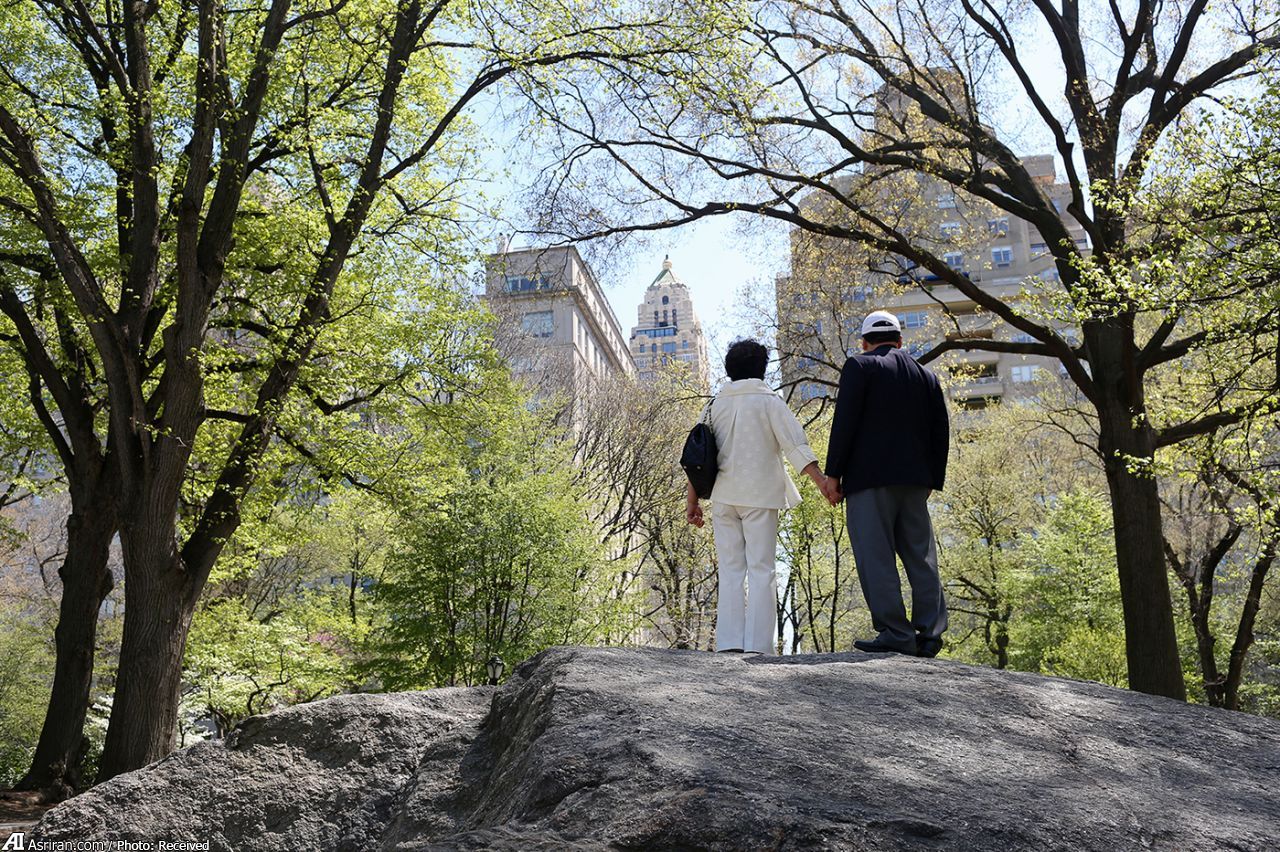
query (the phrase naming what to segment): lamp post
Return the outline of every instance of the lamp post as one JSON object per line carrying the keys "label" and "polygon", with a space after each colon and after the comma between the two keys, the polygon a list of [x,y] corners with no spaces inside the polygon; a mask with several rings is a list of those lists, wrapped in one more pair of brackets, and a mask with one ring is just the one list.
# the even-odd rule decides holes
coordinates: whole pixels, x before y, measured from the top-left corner
{"label": "lamp post", "polygon": [[501,657],[494,655],[489,658],[486,665],[490,685],[497,685],[504,671],[505,664]]}

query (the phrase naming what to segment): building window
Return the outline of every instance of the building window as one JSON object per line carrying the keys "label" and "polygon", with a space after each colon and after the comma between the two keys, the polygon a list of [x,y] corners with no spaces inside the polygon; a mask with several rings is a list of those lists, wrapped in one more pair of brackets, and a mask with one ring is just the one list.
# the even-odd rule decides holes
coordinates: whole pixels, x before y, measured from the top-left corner
{"label": "building window", "polygon": [[551,284],[545,276],[536,274],[531,276],[505,276],[507,292],[526,292],[549,289]]}
{"label": "building window", "polygon": [[539,311],[524,314],[522,318],[522,330],[534,337],[541,338],[552,338],[554,329],[553,311]]}
{"label": "building window", "polygon": [[669,342],[664,342],[662,345],[662,351],[665,353],[674,353],[676,350],[676,346],[674,341]]}
{"label": "building window", "polygon": [[1024,366],[1015,366],[1011,368],[1011,381],[1014,383],[1029,383],[1034,381],[1036,372],[1039,369],[1033,365],[1028,365]]}
{"label": "building window", "polygon": [[962,227],[961,223],[957,222],[945,222],[940,225],[940,230],[941,236],[945,239],[949,239],[953,237],[958,236],[961,231]]}
{"label": "building window", "polygon": [[1044,242],[1038,242],[1030,244],[1030,251],[1034,254],[1038,254],[1047,252],[1047,244]]}
{"label": "building window", "polygon": [[1011,340],[1017,343],[1033,343],[1038,342],[1034,336],[1028,333],[1021,331],[1017,331],[1012,335]]}
{"label": "building window", "polygon": [[827,393],[825,387],[819,384],[810,383],[806,383],[800,386],[800,397],[802,402],[822,397]]}
{"label": "building window", "polygon": [[1055,212],[1060,214],[1062,211],[1062,207],[1061,203],[1059,199],[1051,199],[1051,203]]}
{"label": "building window", "polygon": [[940,209],[954,209],[956,206],[956,201],[954,193],[946,193],[938,196],[937,201],[937,207]]}
{"label": "building window", "polygon": [[945,263],[952,269],[958,269],[963,267],[964,263],[964,257],[963,253],[957,252],[947,252],[943,257]]}
{"label": "building window", "polygon": [[1008,234],[1009,230],[1009,220],[1006,216],[987,220],[988,231],[992,235],[996,235],[1003,236]]}
{"label": "building window", "polygon": [[1005,246],[1001,247],[994,247],[992,250],[992,261],[998,267],[1006,267],[1010,266],[1013,260],[1012,248]]}
{"label": "building window", "polygon": [[662,304],[666,306],[669,302],[669,296],[663,294],[662,299]]}
{"label": "building window", "polygon": [[654,312],[653,321],[654,326],[657,326],[659,323],[659,312],[655,308]]}
{"label": "building window", "polygon": [[978,371],[978,375],[973,377],[973,384],[978,385],[996,385],[1000,384],[1000,375],[996,371],[996,365],[988,365],[985,367],[980,367]]}
{"label": "building window", "polygon": [[[887,274],[908,273],[918,267],[918,263],[899,254],[894,253],[888,256],[886,262],[889,266],[885,269],[876,271],[881,271]],[[866,292],[871,293],[871,288],[868,287]]]}
{"label": "building window", "polygon": [[923,311],[908,311],[901,315],[900,320],[903,328],[921,328],[925,326],[927,322],[927,312]]}
{"label": "building window", "polygon": [[912,357],[917,359],[927,352],[932,348],[932,344],[928,341],[914,341],[906,345],[907,351]]}
{"label": "building window", "polygon": [[865,302],[870,294],[870,288],[863,285],[856,285],[845,289],[845,297],[847,301],[858,302]]}
{"label": "building window", "polygon": [[683,349],[688,349],[689,347],[689,341],[690,340],[686,339],[680,342]]}

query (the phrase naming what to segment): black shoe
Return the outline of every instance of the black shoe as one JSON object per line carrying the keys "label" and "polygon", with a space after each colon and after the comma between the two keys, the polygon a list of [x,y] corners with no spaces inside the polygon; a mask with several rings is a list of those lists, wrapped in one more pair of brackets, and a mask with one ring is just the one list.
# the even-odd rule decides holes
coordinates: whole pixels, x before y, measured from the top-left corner
{"label": "black shoe", "polygon": [[716,653],[744,653],[742,648],[729,648],[727,649],[721,649]]}
{"label": "black shoe", "polygon": [[917,634],[917,645],[916,656],[924,658],[934,658],[943,649],[943,642],[942,637],[928,638],[921,634]]}
{"label": "black shoe", "polygon": [[882,643],[878,638],[874,640],[855,640],[854,645],[855,649],[866,652],[873,653],[896,653],[910,655],[914,654],[914,650],[907,650]]}

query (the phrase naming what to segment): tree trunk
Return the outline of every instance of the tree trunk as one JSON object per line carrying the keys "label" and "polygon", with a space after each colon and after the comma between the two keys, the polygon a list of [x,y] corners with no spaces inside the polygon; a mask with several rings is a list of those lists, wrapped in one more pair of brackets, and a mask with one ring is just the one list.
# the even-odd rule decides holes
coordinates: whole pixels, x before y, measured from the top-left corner
{"label": "tree trunk", "polygon": [[62,584],[58,623],[55,633],[55,670],[48,706],[31,766],[15,788],[21,790],[51,790],[59,799],[72,794],[81,785],[80,771],[86,748],[84,729],[92,684],[98,615],[102,603],[114,584],[108,565],[110,546],[116,532],[115,497],[100,486],[73,490],[71,513],[67,521],[67,555],[58,571]]}
{"label": "tree trunk", "polygon": [[174,747],[185,643],[198,595],[191,592],[203,586],[203,578],[190,577],[181,564],[176,550],[175,531],[170,523],[141,524],[131,530],[125,525],[121,530],[128,593],[115,696],[99,774],[98,783],[124,772],[137,769],[171,754]]}
{"label": "tree trunk", "polygon": [[1099,383],[1099,438],[1110,492],[1118,572],[1123,607],[1129,687],[1137,691],[1185,700],[1186,694],[1179,654],[1163,547],[1161,510],[1156,482],[1149,467],[1155,451],[1155,436],[1147,421],[1144,402],[1124,399],[1115,386]]}
{"label": "tree trunk", "polygon": [[1262,592],[1267,575],[1276,557],[1277,545],[1274,539],[1269,541],[1254,568],[1237,630],[1236,638],[1230,655],[1229,666],[1224,689],[1223,706],[1232,710],[1239,710],[1239,688],[1242,681],[1246,656],[1254,641],[1253,629],[1261,604]]}
{"label": "tree trunk", "polygon": [[1008,628],[1008,623],[1011,613],[1011,609],[1007,604],[1002,611],[997,609],[993,610],[991,614],[994,620],[994,646],[996,658],[996,668],[1003,670],[1008,668],[1009,660],[1008,648],[1010,640]]}
{"label": "tree trunk", "polygon": [[1189,612],[1197,641],[1197,653],[1207,700],[1210,706],[1221,707],[1224,701],[1224,681],[1217,666],[1215,649],[1216,641],[1210,621],[1210,607],[1196,589],[1194,575],[1189,574],[1181,579],[1187,595]]}

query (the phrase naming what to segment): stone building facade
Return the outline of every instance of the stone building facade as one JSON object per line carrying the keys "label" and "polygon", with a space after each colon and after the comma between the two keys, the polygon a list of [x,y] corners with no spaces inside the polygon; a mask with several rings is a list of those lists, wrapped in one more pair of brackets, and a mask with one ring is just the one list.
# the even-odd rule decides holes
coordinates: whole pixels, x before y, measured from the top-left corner
{"label": "stone building facade", "polygon": [[621,327],[595,275],[575,248],[570,246],[503,251],[487,256],[485,298],[500,325],[495,339],[500,352],[508,360],[515,377],[544,399],[562,393],[570,404],[589,390],[592,382],[618,376],[634,376],[637,371]]}
{"label": "stone building facade", "polygon": [[701,323],[694,308],[690,288],[673,273],[671,260],[668,256],[663,262],[662,269],[645,291],[644,297],[637,310],[637,325],[631,330],[630,349],[641,379],[652,379],[662,366],[674,363],[685,364],[696,387],[705,389],[709,382],[707,346]]}

